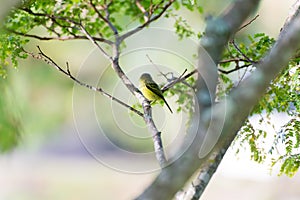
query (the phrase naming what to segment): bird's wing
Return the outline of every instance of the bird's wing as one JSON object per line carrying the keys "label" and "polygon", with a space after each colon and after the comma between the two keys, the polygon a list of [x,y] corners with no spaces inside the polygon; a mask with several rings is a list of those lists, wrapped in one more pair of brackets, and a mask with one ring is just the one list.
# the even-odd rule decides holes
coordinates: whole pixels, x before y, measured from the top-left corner
{"label": "bird's wing", "polygon": [[163,95],[159,87],[156,83],[147,83],[146,86],[148,89],[161,98],[164,99]]}
{"label": "bird's wing", "polygon": [[149,90],[158,96],[164,101],[171,113],[173,113],[172,110],[165,99],[162,92],[159,87],[156,83],[147,83],[146,86]]}

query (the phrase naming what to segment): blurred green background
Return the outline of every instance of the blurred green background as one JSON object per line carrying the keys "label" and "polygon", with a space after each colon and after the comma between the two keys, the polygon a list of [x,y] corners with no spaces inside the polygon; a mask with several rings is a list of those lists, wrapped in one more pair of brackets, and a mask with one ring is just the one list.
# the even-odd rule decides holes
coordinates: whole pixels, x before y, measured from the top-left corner
{"label": "blurred green background", "polygon": [[[131,199],[140,193],[151,181],[157,173],[157,163],[151,154],[152,144],[143,122],[134,115],[105,97],[78,86],[58,71],[43,62],[29,58],[21,61],[18,69],[9,69],[7,78],[1,81],[1,89],[6,98],[5,102],[10,102],[1,111],[6,118],[0,121],[15,120],[15,128],[22,133],[15,136],[19,142],[18,146],[12,151],[0,155],[0,199],[7,200],[35,200],[42,199],[46,200],[117,199]],[[236,157],[233,152],[229,152],[209,185],[202,198],[210,200],[219,199],[228,199],[287,200],[298,199],[300,192],[297,188],[300,182],[299,174],[293,178],[277,177],[275,172],[270,175],[268,167],[248,161],[249,155],[245,153]],[[127,41],[126,53],[121,58],[121,62],[129,76],[136,85],[139,75],[146,70],[157,74],[157,71],[146,57],[146,53],[166,72],[171,70],[163,67],[172,65],[172,71],[179,73],[183,70],[182,66],[190,69],[197,42],[189,40],[175,42],[174,37],[164,38],[173,25],[168,21],[163,19],[153,25],[150,31],[146,29],[140,34]],[[36,52],[36,45],[40,46],[43,50],[63,67],[68,60],[72,72],[82,80],[93,85],[99,85],[124,101],[132,104],[137,103],[119,81],[107,62],[88,41],[42,42],[34,39],[27,48],[32,52]],[[258,11],[260,17],[244,31],[251,32],[264,32],[276,38],[293,1],[264,0]],[[186,119],[184,115],[170,115],[166,112],[162,112],[158,104],[153,111],[160,129],[167,134],[163,135],[168,155],[172,154],[180,143],[181,137],[177,135]],[[171,50],[175,49],[185,57],[180,59],[171,52],[166,52],[162,49],[138,49],[154,41],[167,45]],[[198,15],[182,10],[182,14],[195,29],[204,30],[203,22],[198,19]],[[222,1],[219,8],[213,7],[216,1],[207,1],[205,6],[207,14],[218,14],[229,1]],[[155,81],[164,82],[162,77],[156,76]],[[176,107],[175,100],[170,98],[171,106]],[[143,156],[132,155],[132,152],[139,153]],[[173,122],[181,122],[177,127]],[[5,130],[0,134],[9,134]],[[183,46],[180,50],[176,45]],[[11,114],[12,118],[7,118]]]}

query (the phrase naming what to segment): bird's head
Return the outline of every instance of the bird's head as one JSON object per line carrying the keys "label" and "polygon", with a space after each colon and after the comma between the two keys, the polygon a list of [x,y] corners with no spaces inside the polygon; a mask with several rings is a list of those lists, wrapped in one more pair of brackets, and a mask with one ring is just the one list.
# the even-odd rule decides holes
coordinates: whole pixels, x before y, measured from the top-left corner
{"label": "bird's head", "polygon": [[151,75],[147,73],[143,73],[140,78],[140,80],[139,78],[140,82],[145,82],[151,80],[152,80],[152,79]]}

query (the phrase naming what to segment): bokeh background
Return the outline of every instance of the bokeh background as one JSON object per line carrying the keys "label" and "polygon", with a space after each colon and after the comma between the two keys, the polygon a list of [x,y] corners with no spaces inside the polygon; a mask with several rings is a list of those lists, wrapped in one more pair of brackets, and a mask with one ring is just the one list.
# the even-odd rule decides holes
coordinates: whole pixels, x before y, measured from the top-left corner
{"label": "bokeh background", "polygon": [[[0,200],[56,200],[132,199],[142,191],[156,176],[158,167],[152,153],[152,144],[143,122],[136,116],[105,97],[77,85],[53,68],[41,61],[30,59],[20,61],[18,69],[9,69],[5,83],[11,98],[11,105],[21,118],[22,133],[20,143],[13,151],[0,155]],[[276,169],[271,171],[268,165],[253,163],[247,150],[236,155],[230,148],[204,194],[202,199],[207,200],[225,199],[292,200],[300,198],[299,184],[300,178],[298,174],[292,178],[277,175]],[[158,75],[158,71],[145,55],[150,56],[160,70],[164,72],[172,71],[178,74],[186,68],[193,69],[194,55],[197,48],[197,41],[193,39],[178,41],[172,30],[172,21],[162,19],[127,41],[120,63],[136,85],[138,77],[144,70]],[[120,82],[110,67],[108,63],[88,41],[45,42],[33,40],[26,48],[35,53],[37,44],[63,67],[68,60],[72,72],[82,80],[92,85],[98,85],[131,105],[137,103]],[[259,18],[241,33],[263,32],[276,38],[292,4],[293,0],[263,0],[258,12]],[[166,143],[167,154],[171,155],[179,144],[182,137],[179,133],[184,129],[186,118],[184,114],[169,115],[168,110],[163,110],[156,104],[153,111],[160,129],[167,134],[163,136]],[[182,9],[181,13],[196,30],[204,30],[204,22],[200,20],[198,15]],[[229,1],[218,1],[220,7],[216,7],[216,1],[206,1],[205,14],[218,14],[227,5]],[[175,99],[169,98],[171,106],[176,108]],[[163,77],[156,75],[155,80],[163,83]],[[273,119],[280,122],[282,115],[276,115]],[[135,25],[128,23],[128,29]]]}

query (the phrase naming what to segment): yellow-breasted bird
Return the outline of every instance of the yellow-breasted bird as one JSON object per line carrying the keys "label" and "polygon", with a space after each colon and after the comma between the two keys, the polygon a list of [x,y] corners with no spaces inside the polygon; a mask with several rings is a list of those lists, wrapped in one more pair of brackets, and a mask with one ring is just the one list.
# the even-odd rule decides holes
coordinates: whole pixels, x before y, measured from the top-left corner
{"label": "yellow-breasted bird", "polygon": [[170,107],[166,101],[160,88],[158,85],[158,84],[155,83],[150,74],[146,73],[143,73],[140,78],[139,80],[140,86],[139,86],[141,91],[146,98],[150,101],[153,101],[161,99],[163,100],[169,109],[171,113],[173,113]]}

